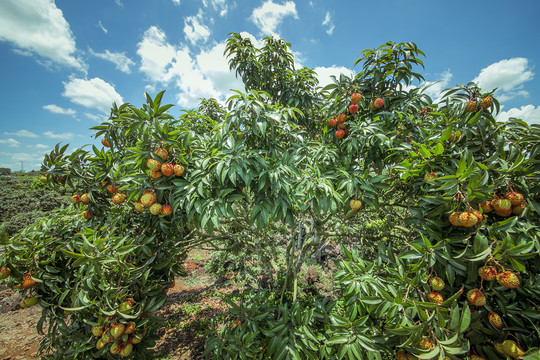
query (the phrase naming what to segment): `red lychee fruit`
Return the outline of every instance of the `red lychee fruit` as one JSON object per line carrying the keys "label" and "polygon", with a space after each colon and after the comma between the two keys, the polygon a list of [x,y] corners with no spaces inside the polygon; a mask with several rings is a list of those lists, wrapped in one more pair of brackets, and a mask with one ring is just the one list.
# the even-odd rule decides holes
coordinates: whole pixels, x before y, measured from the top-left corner
{"label": "red lychee fruit", "polygon": [[450,223],[454,226],[463,226],[463,223],[461,219],[461,213],[456,211],[454,212],[453,212],[449,215],[449,219]]}
{"label": "red lychee fruit", "polygon": [[124,330],[124,334],[130,334],[134,332],[136,328],[136,323],[132,321],[127,324],[126,325]]}
{"label": "red lychee fruit", "polygon": [[37,282],[33,279],[30,273],[27,273],[23,275],[23,279],[21,287],[24,289],[30,289],[36,286],[37,286]]}
{"label": "red lychee fruit", "polygon": [[434,348],[434,344],[428,339],[430,338],[423,338],[420,340],[419,347],[425,350],[429,350]]}
{"label": "red lychee fruit", "polygon": [[476,102],[474,100],[470,100],[465,103],[465,111],[466,113],[470,112],[474,112],[476,110],[477,106]]}
{"label": "red lychee fruit", "polygon": [[343,129],[339,129],[335,132],[335,136],[338,140],[341,139],[345,136],[345,131]]}
{"label": "red lychee fruit", "polygon": [[93,216],[92,212],[88,211],[86,211],[83,213],[83,217],[88,220]]}
{"label": "red lychee fruit", "polygon": [[473,305],[477,306],[481,306],[485,305],[486,301],[485,295],[478,289],[473,289],[469,291],[468,290],[467,297],[468,301]]}
{"label": "red lychee fruit", "polygon": [[354,114],[359,108],[360,107],[356,104],[351,104],[348,109],[350,114]]}
{"label": "red lychee fruit", "polygon": [[355,199],[354,199],[350,201],[350,206],[352,210],[356,210],[360,209],[362,205],[362,201]]}
{"label": "red lychee fruit", "polygon": [[490,212],[493,211],[493,206],[492,208],[491,203],[490,201],[486,201],[483,203],[479,204],[480,208],[481,208],[483,213],[485,214]]}
{"label": "red lychee fruit", "polygon": [[328,122],[329,126],[333,127],[337,126],[337,118],[334,117],[334,118],[329,119]]}
{"label": "red lychee fruit", "polygon": [[515,341],[511,340],[504,340],[502,344],[502,348],[505,354],[512,357],[513,358],[519,358],[524,354],[524,350],[520,348],[518,344]]}
{"label": "red lychee fruit", "polygon": [[489,281],[495,280],[497,276],[497,270],[495,267],[486,265],[479,268],[478,271],[479,276],[484,280]]}
{"label": "red lychee fruit", "polygon": [[525,205],[524,204],[520,204],[512,207],[512,214],[520,216],[524,211],[525,209]]}
{"label": "red lychee fruit", "polygon": [[432,293],[428,294],[428,300],[433,303],[440,304],[444,301],[444,299],[442,295],[440,293],[436,292],[430,292]]}
{"label": "red lychee fruit", "polygon": [[101,337],[103,334],[105,330],[105,329],[103,325],[99,326],[93,326],[91,330],[92,334],[96,337]]}
{"label": "red lychee fruit", "polygon": [[490,96],[486,96],[480,100],[480,103],[478,104],[478,108],[482,110],[486,110],[490,108],[492,106],[493,102],[493,98]]}
{"label": "red lychee fruit", "polygon": [[507,211],[512,209],[512,205],[511,200],[498,198],[491,201],[491,205],[495,211],[503,212],[507,212]]}
{"label": "red lychee fruit", "polygon": [[381,98],[377,98],[371,101],[370,106],[373,110],[377,110],[383,107],[384,105],[384,100]]}
{"label": "red lychee fruit", "polygon": [[173,210],[171,206],[169,205],[162,205],[161,209],[160,211],[161,215],[167,216],[171,214],[172,214]]}
{"label": "red lychee fruit", "polygon": [[115,186],[113,185],[115,184],[111,184],[107,187],[107,191],[113,194],[117,192],[117,190]]}
{"label": "red lychee fruit", "polygon": [[171,176],[174,172],[174,168],[173,164],[169,163],[163,163],[161,167],[161,171],[164,176]]}
{"label": "red lychee fruit", "polygon": [[490,312],[488,316],[488,319],[489,321],[494,327],[499,328],[502,326],[502,321],[501,317],[498,314],[494,312]]}
{"label": "red lychee fruit", "polygon": [[0,280],[3,280],[9,277],[11,273],[11,269],[7,267],[2,267],[0,270]]}
{"label": "red lychee fruit", "polygon": [[173,166],[174,174],[177,176],[181,176],[183,175],[185,170],[184,166],[180,165],[181,164],[177,164]]}
{"label": "red lychee fruit", "polygon": [[121,193],[117,193],[113,195],[111,199],[112,202],[117,205],[124,203],[126,199],[126,195]]}
{"label": "red lychee fruit", "polygon": [[74,204],[78,204],[80,201],[80,196],[76,194],[74,195],[72,195],[70,199],[70,202]]}
{"label": "red lychee fruit", "polygon": [[477,223],[482,222],[483,220],[483,214],[479,211],[475,209],[473,211],[472,209],[472,214],[477,217]]}
{"label": "red lychee fruit", "polygon": [[351,103],[354,104],[358,104],[362,98],[362,94],[358,93],[353,93],[351,96]]}
{"label": "red lychee fruit", "polygon": [[133,350],[133,345],[130,343],[126,343],[121,349],[119,353],[121,357],[129,357],[131,354]]}
{"label": "red lychee fruit", "polygon": [[168,153],[166,149],[162,148],[155,150],[155,154],[159,157],[164,161],[168,158]]}
{"label": "red lychee fruit", "polygon": [[103,146],[108,148],[111,147],[111,144],[109,140],[105,137],[101,140],[101,142]]}
{"label": "red lychee fruit", "polygon": [[144,207],[141,202],[136,202],[134,205],[134,207],[137,211],[142,212],[144,211]]}
{"label": "red lychee fruit", "polygon": [[461,226],[467,227],[471,227],[475,226],[478,222],[478,219],[472,212],[466,211],[462,213],[461,212],[460,218],[463,225]]}
{"label": "red lychee fruit", "polygon": [[157,179],[161,177],[163,175],[161,171],[159,170],[155,171],[153,171],[151,172],[151,176],[153,179]]}
{"label": "red lychee fruit", "polygon": [[520,283],[519,279],[516,274],[512,272],[507,270],[508,271],[502,271],[504,272],[498,274],[496,278],[499,284],[507,288],[509,288],[513,289],[519,287]]}
{"label": "red lychee fruit", "polygon": [[347,124],[345,123],[341,123],[343,124],[338,124],[337,127],[339,129],[346,130],[347,126]]}
{"label": "red lychee fruit", "polygon": [[154,159],[148,159],[146,164],[148,168],[152,171],[156,171],[160,170],[161,166],[161,163],[158,161]]}
{"label": "red lychee fruit", "polygon": [[519,193],[515,192],[510,192],[506,194],[506,199],[508,199],[514,207],[515,206],[522,204],[524,199],[523,195]]}
{"label": "red lychee fruit", "polygon": [[426,173],[424,176],[424,180],[430,182],[431,182],[438,178],[438,175],[434,172],[429,172],[431,173]]}
{"label": "red lychee fruit", "polygon": [[337,124],[341,124],[345,123],[347,116],[345,113],[340,113],[337,117]]}

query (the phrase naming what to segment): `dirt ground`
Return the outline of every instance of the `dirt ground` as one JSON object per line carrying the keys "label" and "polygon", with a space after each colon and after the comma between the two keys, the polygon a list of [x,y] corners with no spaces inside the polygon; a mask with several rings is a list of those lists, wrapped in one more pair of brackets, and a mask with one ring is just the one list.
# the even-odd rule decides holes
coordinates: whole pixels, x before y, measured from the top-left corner
{"label": "dirt ground", "polygon": [[[165,320],[165,326],[159,329],[158,333],[161,337],[155,347],[156,359],[178,360],[197,359],[203,359],[203,355],[205,340],[203,334],[209,323],[210,319],[224,313],[227,309],[220,294],[227,294],[236,290],[228,277],[218,278],[206,275],[204,268],[204,261],[199,254],[198,261],[188,259],[185,265],[190,276],[183,278],[176,278],[174,287],[169,290],[167,303],[156,313]],[[41,336],[37,333],[36,325],[41,315],[41,310],[38,306],[22,309],[19,305],[21,299],[3,284],[0,288],[0,354],[0,360],[12,360],[37,359],[37,353]]]}

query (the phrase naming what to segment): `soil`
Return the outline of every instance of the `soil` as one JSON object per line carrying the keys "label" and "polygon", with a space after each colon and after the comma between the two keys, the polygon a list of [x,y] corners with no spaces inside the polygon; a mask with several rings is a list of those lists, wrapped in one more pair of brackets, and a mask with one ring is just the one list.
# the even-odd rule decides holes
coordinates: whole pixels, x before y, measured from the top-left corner
{"label": "soil", "polygon": [[[204,270],[204,254],[198,254],[197,261],[189,258],[185,265],[189,275],[184,278],[176,278],[174,287],[169,290],[167,303],[155,314],[165,319],[164,326],[157,331],[161,338],[155,346],[156,359],[178,360],[197,359],[204,359],[203,354],[205,342],[204,331],[209,327],[210,319],[225,313],[227,309],[220,295],[227,294],[236,291],[235,286],[227,277],[218,278],[207,275]],[[41,336],[37,333],[36,326],[41,314],[41,310],[38,306],[22,309],[19,304],[21,299],[3,284],[0,288],[0,360],[11,360],[38,359],[37,353]]]}

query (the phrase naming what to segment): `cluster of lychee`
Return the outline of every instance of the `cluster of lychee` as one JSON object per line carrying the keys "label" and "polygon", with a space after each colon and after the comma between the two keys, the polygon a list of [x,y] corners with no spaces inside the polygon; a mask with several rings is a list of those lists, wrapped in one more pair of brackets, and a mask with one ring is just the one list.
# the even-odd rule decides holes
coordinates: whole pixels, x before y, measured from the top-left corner
{"label": "cluster of lychee", "polygon": [[[150,174],[153,179],[161,178],[159,177],[164,176],[172,176],[173,174],[177,176],[183,176],[185,169],[183,165],[177,164],[173,164],[169,162],[164,162],[162,163],[155,159],[151,158],[147,160],[146,165],[151,172]],[[168,153],[166,149],[160,148],[154,152],[162,161],[166,161],[168,158]]]}
{"label": "cluster of lychee", "polygon": [[[32,273],[28,272],[23,275],[21,283],[15,285],[15,288],[25,290],[33,289],[38,285],[37,281],[32,278]],[[21,308],[25,308],[33,306],[39,303],[39,299],[35,296],[27,294],[26,296],[20,303]],[[9,278],[11,274],[11,269],[8,267],[2,267],[0,270],[0,280],[4,280]]]}
{"label": "cluster of lychee", "polygon": [[512,215],[520,215],[525,211],[524,199],[523,195],[514,191],[510,191],[504,195],[496,196],[493,200],[485,202],[479,205],[484,213],[489,213],[492,211],[496,214],[500,216],[505,217]]}
{"label": "cluster of lychee", "polygon": [[[125,193],[119,193],[117,189],[114,184],[107,185],[107,191],[112,194],[111,198],[111,202],[116,205],[119,205],[125,202],[127,197]],[[82,195],[75,194],[71,196],[70,200],[73,204],[77,204],[81,203],[87,205],[91,202],[90,195],[87,193],[80,194]],[[84,218],[88,219],[92,218],[93,214],[89,209],[83,213]],[[103,187],[106,184],[102,183]]]}
{"label": "cluster of lychee", "polygon": [[[94,336],[99,338],[96,342],[96,349],[101,350],[110,343],[109,352],[112,354],[118,354],[122,357],[126,357],[130,356],[133,350],[133,345],[140,343],[144,337],[141,334],[135,333],[137,326],[135,322],[131,321],[127,323],[123,323],[116,320],[114,316],[109,318],[108,322],[105,324],[92,327],[91,331]],[[133,299],[127,299],[119,306],[118,311],[122,313],[129,313],[133,305]]]}
{"label": "cluster of lychee", "polygon": [[465,113],[473,112],[477,110],[478,109],[483,110],[487,110],[491,108],[493,104],[493,99],[492,97],[488,95],[480,99],[478,103],[474,100],[470,100],[465,103]]}
{"label": "cluster of lychee", "polygon": [[139,199],[134,205],[135,209],[140,212],[143,212],[145,208],[149,208],[149,212],[153,215],[160,215],[167,216],[172,214],[173,210],[171,206],[167,204],[160,204],[156,202],[156,197],[154,191],[149,189],[149,190],[144,191],[143,195]]}

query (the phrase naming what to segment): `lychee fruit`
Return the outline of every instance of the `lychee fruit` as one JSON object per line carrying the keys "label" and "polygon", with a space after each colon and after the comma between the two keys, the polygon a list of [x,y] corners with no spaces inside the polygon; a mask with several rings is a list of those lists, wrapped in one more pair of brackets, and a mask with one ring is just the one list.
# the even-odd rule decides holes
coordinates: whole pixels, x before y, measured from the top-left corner
{"label": "lychee fruit", "polygon": [[511,340],[507,340],[503,341],[502,346],[504,353],[513,358],[520,358],[524,353],[524,352],[515,341]]}
{"label": "lychee fruit", "polygon": [[445,285],[444,280],[439,277],[434,277],[430,279],[429,283],[432,289],[436,291],[439,291],[444,289]]}
{"label": "lychee fruit", "polygon": [[502,326],[502,321],[501,317],[498,314],[494,312],[490,312],[488,316],[488,319],[489,321],[494,327],[499,328]]}
{"label": "lychee fruit", "polygon": [[156,200],[156,198],[154,194],[152,193],[146,193],[142,195],[139,201],[144,207],[148,207],[152,205]]}
{"label": "lychee fruit", "polygon": [[522,204],[524,199],[523,195],[519,193],[515,192],[510,192],[506,194],[506,199],[508,199],[514,207],[515,206]]}
{"label": "lychee fruit", "polygon": [[490,108],[492,106],[493,102],[493,98],[491,96],[487,96],[483,98],[479,101],[478,108],[482,110],[486,110]]}
{"label": "lychee fruit", "polygon": [[479,204],[479,206],[482,210],[482,213],[487,214],[485,213],[489,213],[494,210],[493,209],[493,208],[490,201],[486,201],[483,203]]}
{"label": "lychee fruit", "polygon": [[151,171],[151,176],[153,179],[157,179],[159,178],[164,174],[159,170],[155,171]]}
{"label": "lychee fruit", "polygon": [[86,205],[90,203],[90,198],[88,194],[86,193],[85,193],[80,196],[80,202]]}
{"label": "lychee fruit", "polygon": [[449,219],[450,223],[454,226],[463,226],[463,223],[461,219],[461,213],[456,211],[454,212],[453,212],[449,215]]}
{"label": "lychee fruit", "polygon": [[424,349],[425,350],[430,350],[434,348],[434,344],[427,338],[425,338],[425,337],[421,339],[419,344],[420,348]]}
{"label": "lychee fruit", "polygon": [[127,343],[121,348],[120,352],[119,352],[121,357],[129,357],[131,354],[133,350],[133,346],[131,343]]}
{"label": "lychee fruit", "polygon": [[148,159],[146,163],[147,167],[152,171],[156,171],[160,170],[161,166],[161,164],[158,160],[152,159]]}
{"label": "lychee fruit", "polygon": [[80,196],[76,194],[74,195],[72,195],[70,199],[70,202],[74,204],[78,204],[80,201]]}
{"label": "lychee fruit", "polygon": [[373,100],[372,100],[371,104],[370,102],[371,107],[373,110],[377,110],[383,107],[384,105],[384,100],[381,98],[377,98]]}
{"label": "lychee fruit", "polygon": [[337,123],[338,125],[344,123],[345,123],[347,116],[345,113],[340,113],[337,117]]}
{"label": "lychee fruit", "polygon": [[479,268],[478,271],[479,276],[484,280],[489,281],[495,280],[497,276],[497,271],[495,267],[486,265]]}
{"label": "lychee fruit", "polygon": [[438,178],[437,174],[434,172],[429,172],[431,173],[426,173],[424,176],[424,180],[429,182],[433,181]]}
{"label": "lychee fruit", "polygon": [[460,217],[462,224],[462,226],[467,227],[471,227],[475,226],[478,222],[478,219],[472,212],[466,211],[462,213],[461,213]]}
{"label": "lychee fruit", "polygon": [[110,184],[107,188],[107,191],[110,193],[115,194],[117,191],[116,186],[115,188],[114,184]]}
{"label": "lychee fruit", "polygon": [[337,131],[336,129],[335,136],[338,140],[343,138],[345,135],[345,131],[342,129],[338,129]]}
{"label": "lychee fruit", "polygon": [[347,124],[345,123],[340,123],[342,124],[338,124],[337,127],[339,129],[346,130],[347,126]]}
{"label": "lychee fruit", "polygon": [[483,220],[483,214],[479,211],[475,209],[473,211],[472,209],[472,214],[477,217],[477,223],[482,222]]}
{"label": "lychee fruit", "polygon": [[0,280],[3,280],[9,277],[11,273],[11,269],[7,267],[2,267],[0,270]]}
{"label": "lychee fruit", "polygon": [[28,297],[21,301],[20,304],[21,308],[26,308],[34,306],[37,304],[38,304],[39,300],[37,297]]}
{"label": "lychee fruit", "polygon": [[161,215],[167,216],[171,214],[172,214],[173,210],[171,206],[169,205],[162,205],[161,209],[160,211]]}
{"label": "lychee fruit", "polygon": [[104,331],[105,330],[103,325],[99,325],[101,326],[93,326],[91,330],[92,334],[96,337],[101,337],[103,335]]}
{"label": "lychee fruit", "polygon": [[439,293],[437,292],[431,292],[427,297],[430,302],[438,304],[441,304],[444,300],[443,296]]}
{"label": "lychee fruit", "polygon": [[468,301],[473,305],[477,306],[481,306],[485,305],[486,301],[485,295],[478,289],[473,289],[469,291],[468,290],[467,297]]}
{"label": "lychee fruit", "polygon": [[173,174],[174,172],[174,168],[173,164],[169,163],[163,163],[161,167],[161,171],[164,176],[169,176]]}
{"label": "lychee fruit", "polygon": [[83,213],[83,217],[88,220],[93,216],[92,212],[88,211],[86,211]]}
{"label": "lychee fruit", "polygon": [[362,98],[362,94],[358,93],[353,93],[351,96],[351,103],[354,104],[358,104]]}
{"label": "lychee fruit", "polygon": [[124,203],[126,199],[126,195],[122,193],[117,193],[113,195],[111,199],[112,202],[117,205]]}
{"label": "lychee fruit", "polygon": [[470,100],[465,103],[465,111],[466,113],[470,112],[474,112],[476,109],[477,105],[475,101],[474,100]]}
{"label": "lychee fruit", "polygon": [[34,287],[37,286],[37,282],[33,279],[30,273],[27,273],[23,275],[23,279],[21,287],[24,289],[29,289]]}
{"label": "lychee fruit", "polygon": [[173,166],[174,174],[177,176],[181,176],[183,175],[185,170],[184,166],[180,165],[181,164],[177,164]]}
{"label": "lychee fruit", "polygon": [[163,160],[166,160],[168,157],[168,153],[166,149],[162,148],[155,150],[155,154]]}
{"label": "lychee fruit", "polygon": [[513,289],[519,287],[520,283],[519,279],[516,274],[508,270],[498,274],[496,278],[499,284],[507,288],[509,288]]}
{"label": "lychee fruit", "polygon": [[507,199],[498,198],[491,201],[491,205],[497,214],[497,212],[499,212],[504,213],[508,211],[510,211],[511,213],[512,205],[511,201]]}
{"label": "lychee fruit", "polygon": [[144,207],[141,202],[136,202],[134,205],[134,207],[137,211],[142,212],[144,211]]}
{"label": "lychee fruit", "polygon": [[333,127],[337,126],[337,118],[334,117],[334,118],[329,119],[328,122],[329,126]]}
{"label": "lychee fruit", "polygon": [[512,214],[520,216],[524,211],[525,209],[525,205],[524,204],[520,204],[512,207]]}
{"label": "lychee fruit", "polygon": [[350,206],[352,210],[356,210],[360,209],[362,205],[362,201],[355,199],[354,199],[350,201]]}
{"label": "lychee fruit", "polygon": [[111,147],[111,144],[109,140],[105,137],[103,138],[102,138],[101,142],[103,146],[108,148]]}
{"label": "lychee fruit", "polygon": [[151,205],[149,209],[151,214],[156,215],[160,214],[162,206],[162,205],[158,203],[155,203]]}
{"label": "lychee fruit", "polygon": [[348,109],[350,114],[352,114],[356,113],[359,108],[360,107],[356,104],[351,104]]}

